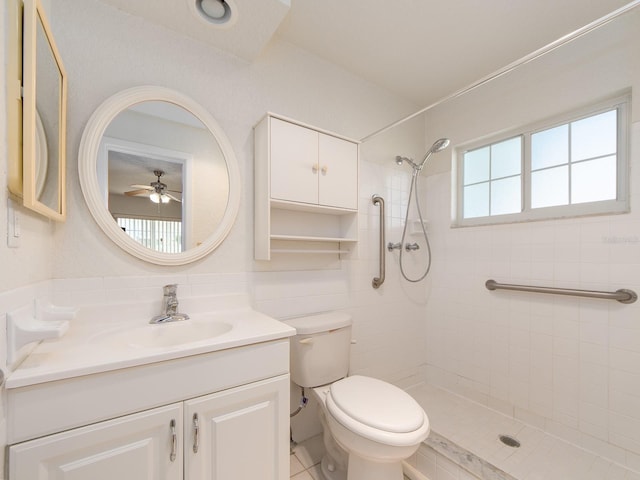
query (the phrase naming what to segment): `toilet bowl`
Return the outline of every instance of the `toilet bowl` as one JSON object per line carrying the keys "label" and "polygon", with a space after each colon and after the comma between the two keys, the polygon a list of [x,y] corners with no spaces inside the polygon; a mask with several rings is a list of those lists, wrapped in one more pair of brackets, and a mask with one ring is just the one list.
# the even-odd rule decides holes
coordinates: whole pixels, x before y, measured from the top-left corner
{"label": "toilet bowl", "polygon": [[360,375],[346,376],[351,338],[351,318],[347,315],[338,312],[293,319],[286,322],[298,331],[291,344],[291,381],[302,387],[312,387],[320,406],[320,417],[324,430],[324,440],[327,453],[322,462],[322,470],[327,480],[403,480],[402,461],[412,455],[429,433],[429,421],[425,412],[413,398],[398,387],[377,379]]}

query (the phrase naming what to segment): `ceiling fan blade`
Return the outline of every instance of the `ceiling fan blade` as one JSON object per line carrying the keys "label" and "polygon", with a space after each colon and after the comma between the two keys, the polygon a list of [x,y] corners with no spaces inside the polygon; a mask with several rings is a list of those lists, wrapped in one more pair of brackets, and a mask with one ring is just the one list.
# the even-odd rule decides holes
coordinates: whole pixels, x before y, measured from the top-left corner
{"label": "ceiling fan blade", "polygon": [[123,195],[130,196],[145,195],[149,193],[149,190],[147,189],[137,189],[139,190],[125,191]]}
{"label": "ceiling fan blade", "polygon": [[163,194],[173,200],[181,203],[182,201],[181,199],[177,198],[174,196],[170,194],[166,193]]}
{"label": "ceiling fan blade", "polygon": [[134,184],[129,186],[132,188],[139,189],[151,190],[155,190],[154,189],[152,186],[148,185],[136,184]]}

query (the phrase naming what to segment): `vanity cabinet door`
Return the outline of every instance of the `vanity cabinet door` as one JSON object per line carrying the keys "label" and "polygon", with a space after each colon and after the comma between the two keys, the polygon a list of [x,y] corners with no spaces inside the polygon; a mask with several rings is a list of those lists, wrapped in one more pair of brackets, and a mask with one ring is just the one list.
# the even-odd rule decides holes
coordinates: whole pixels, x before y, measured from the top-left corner
{"label": "vanity cabinet door", "polygon": [[185,402],[185,480],[288,480],[289,473],[289,375],[279,377],[250,384]]}
{"label": "vanity cabinet door", "polygon": [[182,428],[183,409],[180,403],[126,416],[11,446],[9,450],[9,480],[180,480],[183,476]]}

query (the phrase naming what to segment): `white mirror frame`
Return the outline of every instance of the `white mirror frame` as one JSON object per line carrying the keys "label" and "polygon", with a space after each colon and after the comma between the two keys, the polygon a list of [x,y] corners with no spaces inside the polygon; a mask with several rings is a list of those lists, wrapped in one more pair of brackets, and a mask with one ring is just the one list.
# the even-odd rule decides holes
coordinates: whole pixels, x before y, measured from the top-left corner
{"label": "white mirror frame", "polygon": [[[212,252],[226,238],[234,223],[239,209],[241,194],[241,185],[238,165],[230,142],[217,122],[203,107],[189,97],[168,88],[156,86],[142,86],[128,89],[115,94],[98,107],[89,120],[84,130],[80,145],[78,163],[80,181],[84,197],[88,207],[95,220],[108,237],[126,252],[142,260],[159,265],[184,265],[200,259]],[[124,110],[136,104],[147,101],[162,101],[174,104],[187,110],[198,118],[209,130],[217,141],[226,162],[229,180],[229,196],[226,210],[220,223],[205,242],[182,253],[162,253],[145,247],[130,237],[117,225],[104,202],[104,197],[99,186],[96,172],[100,143],[107,128],[116,116]]]}

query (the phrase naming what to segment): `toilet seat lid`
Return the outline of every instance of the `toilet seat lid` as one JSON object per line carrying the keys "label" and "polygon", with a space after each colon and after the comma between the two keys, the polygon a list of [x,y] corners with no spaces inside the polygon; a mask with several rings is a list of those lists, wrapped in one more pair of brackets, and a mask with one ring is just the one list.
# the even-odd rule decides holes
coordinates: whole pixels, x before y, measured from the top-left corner
{"label": "toilet seat lid", "polygon": [[399,388],[386,382],[369,377],[354,375],[333,383],[328,394],[332,400],[326,404],[331,413],[338,417],[346,415],[366,426],[387,432],[396,433],[406,433],[418,431],[425,423],[425,412],[411,396]]}

